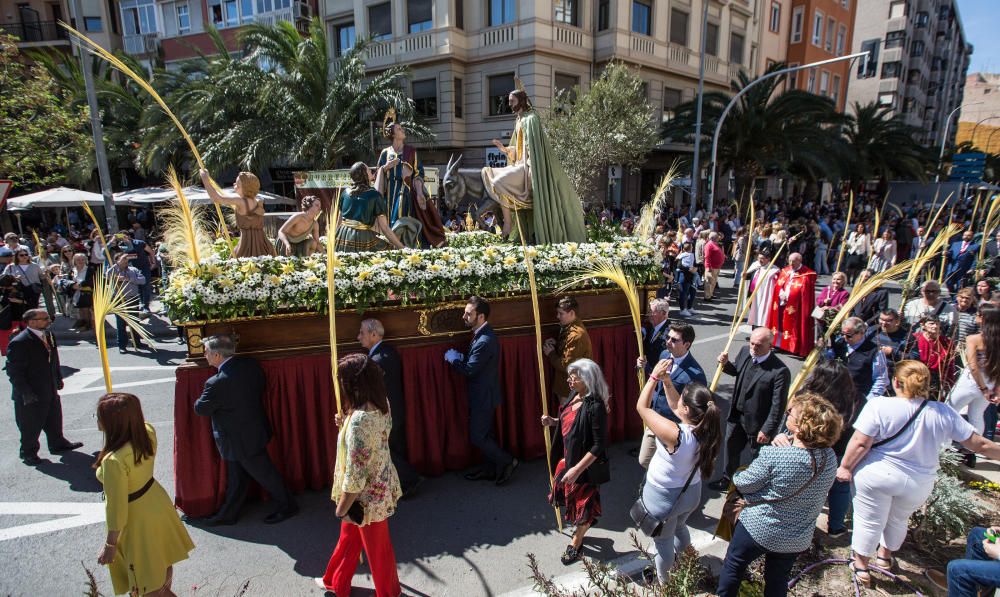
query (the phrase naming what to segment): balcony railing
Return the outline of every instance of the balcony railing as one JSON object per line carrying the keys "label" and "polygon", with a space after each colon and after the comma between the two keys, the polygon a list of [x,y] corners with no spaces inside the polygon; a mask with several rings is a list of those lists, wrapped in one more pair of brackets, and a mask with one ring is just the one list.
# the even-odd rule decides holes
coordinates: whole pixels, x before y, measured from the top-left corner
{"label": "balcony railing", "polygon": [[157,33],[145,33],[144,34],[128,35],[123,36],[123,44],[125,52],[131,55],[138,56],[152,55],[157,53],[159,41]]}
{"label": "balcony railing", "polygon": [[253,19],[256,23],[268,26],[273,26],[279,22],[284,21],[295,23],[299,20],[307,20],[311,19],[311,9],[309,4],[301,2],[293,2],[289,8],[259,13],[255,14]]}
{"label": "balcony railing", "polygon": [[502,26],[490,28],[485,30],[481,33],[481,46],[484,47],[499,45],[514,41],[517,37],[516,23]]}
{"label": "balcony railing", "polygon": [[631,44],[630,48],[634,52],[642,54],[653,55],[655,51],[655,43],[653,39],[645,35],[633,34],[631,37]]}
{"label": "balcony railing", "polygon": [[557,44],[577,47],[583,47],[583,32],[579,29],[567,27],[556,26],[554,31],[555,35],[555,41]]}
{"label": "balcony railing", "polygon": [[19,38],[21,42],[48,42],[69,41],[69,35],[56,21],[35,21],[33,22],[19,22],[0,24],[0,32],[2,32]]}
{"label": "balcony railing", "polygon": [[687,67],[690,63],[691,50],[687,47],[672,43],[669,45],[668,54],[670,61],[679,65]]}

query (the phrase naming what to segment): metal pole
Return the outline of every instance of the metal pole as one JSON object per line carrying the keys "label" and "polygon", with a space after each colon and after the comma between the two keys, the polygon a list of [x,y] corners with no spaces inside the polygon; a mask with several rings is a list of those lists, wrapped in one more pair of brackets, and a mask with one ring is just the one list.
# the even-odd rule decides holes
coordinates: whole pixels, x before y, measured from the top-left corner
{"label": "metal pole", "polygon": [[984,153],[991,154],[990,149],[993,135],[1000,131],[1000,127],[996,127],[990,134],[987,138],[987,143],[984,149]]}
{"label": "metal pole", "polygon": [[[79,58],[84,78],[97,164],[100,184],[104,203],[106,221],[109,235],[117,233],[119,229],[114,203],[112,186],[103,137],[103,131],[90,62],[87,58],[89,54],[82,49],[77,41],[74,45]],[[69,5],[71,16],[79,25],[82,13],[81,0],[70,0]]]}
{"label": "metal pole", "polygon": [[1000,116],[994,116],[989,116],[978,121],[973,128],[972,134],[970,138],[970,141],[973,147],[977,147],[975,141],[976,132],[980,124],[989,120],[1000,118]]}
{"label": "metal pole", "polygon": [[737,93],[731,99],[723,111],[717,123],[713,136],[710,170],[710,179],[713,183],[708,187],[707,202],[707,211],[712,211],[714,200],[714,184],[716,175],[718,142],[722,126],[729,112],[743,94],[761,82],[788,73],[846,60],[852,60],[859,57],[867,56],[870,52],[866,51],[798,66],[789,67],[765,74],[751,81]]}
{"label": "metal pole", "polygon": [[[942,136],[936,175],[935,179],[935,183],[940,182],[940,170],[942,166],[943,156],[948,137],[951,120],[955,113],[962,109],[964,105],[960,105],[951,111],[947,117],[943,136]],[[964,104],[965,107],[984,103],[980,101]]]}
{"label": "metal pole", "polygon": [[[707,29],[710,0],[703,0],[703,14],[700,47],[699,71],[696,101],[696,116],[694,146],[691,179],[691,202],[689,212],[689,219],[694,217],[700,190],[700,155],[703,101],[706,41],[707,37]],[[709,184],[714,185],[714,179],[710,179]]]}

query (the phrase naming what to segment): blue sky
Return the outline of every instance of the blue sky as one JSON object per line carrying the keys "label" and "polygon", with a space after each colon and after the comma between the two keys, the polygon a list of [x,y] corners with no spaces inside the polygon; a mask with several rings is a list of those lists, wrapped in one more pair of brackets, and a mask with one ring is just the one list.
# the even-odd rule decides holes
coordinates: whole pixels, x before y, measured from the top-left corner
{"label": "blue sky", "polygon": [[1000,72],[1000,37],[997,30],[1000,25],[1000,3],[996,0],[958,0],[958,6],[967,40],[974,45],[974,52],[972,56],[969,72]]}

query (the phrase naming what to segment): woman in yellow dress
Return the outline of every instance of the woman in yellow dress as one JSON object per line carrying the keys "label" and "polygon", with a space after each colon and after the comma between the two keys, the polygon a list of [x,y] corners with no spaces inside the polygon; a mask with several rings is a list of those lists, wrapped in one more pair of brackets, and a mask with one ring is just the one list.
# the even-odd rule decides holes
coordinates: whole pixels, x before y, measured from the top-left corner
{"label": "woman in yellow dress", "polygon": [[118,595],[169,597],[176,595],[171,591],[172,565],[185,559],[194,546],[167,493],[153,476],[157,441],[154,428],[144,420],[140,402],[135,395],[124,393],[108,393],[99,399],[97,407],[98,428],[104,433],[105,443],[94,465],[97,477],[104,487],[106,510],[107,537],[97,563],[109,566],[114,592]]}

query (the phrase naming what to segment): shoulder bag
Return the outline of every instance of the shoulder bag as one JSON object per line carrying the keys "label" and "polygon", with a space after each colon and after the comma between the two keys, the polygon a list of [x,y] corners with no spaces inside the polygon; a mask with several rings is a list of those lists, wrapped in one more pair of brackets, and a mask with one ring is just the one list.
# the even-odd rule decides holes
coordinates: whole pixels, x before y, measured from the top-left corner
{"label": "shoulder bag", "polygon": [[881,446],[894,440],[907,430],[914,422],[920,413],[925,407],[928,401],[927,399],[924,399],[916,410],[902,427],[890,437],[878,441],[872,444],[871,449]]}
{"label": "shoulder bag", "polygon": [[[656,537],[660,535],[665,519],[659,519],[651,515],[645,507],[641,493],[639,497],[630,509],[629,514],[631,518],[639,530],[648,537]],[[682,495],[686,492],[699,468],[696,462],[681,491],[674,502],[675,505]]]}
{"label": "shoulder bag", "polygon": [[741,513],[743,509],[765,504],[775,504],[793,499],[798,496],[812,484],[826,465],[828,455],[824,452],[823,461],[817,469],[816,465],[815,456],[811,448],[809,452],[813,469],[813,475],[800,488],[790,495],[768,500],[762,500],[749,503],[735,487],[727,494],[715,535],[726,540],[730,540]]}

